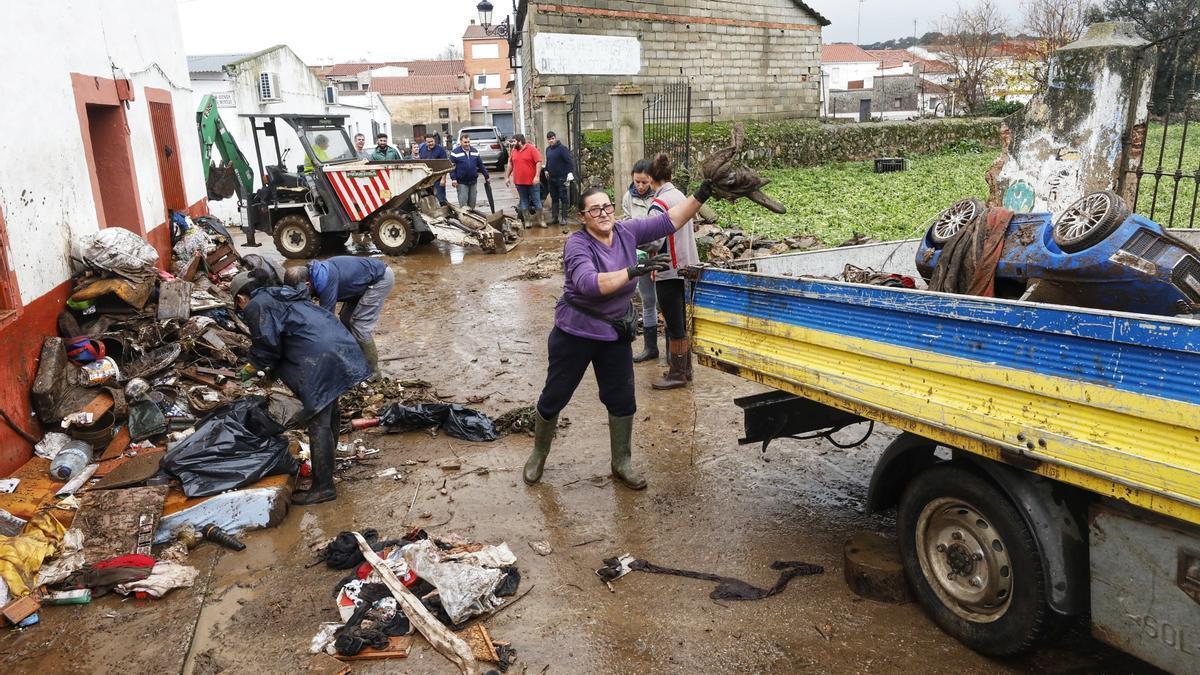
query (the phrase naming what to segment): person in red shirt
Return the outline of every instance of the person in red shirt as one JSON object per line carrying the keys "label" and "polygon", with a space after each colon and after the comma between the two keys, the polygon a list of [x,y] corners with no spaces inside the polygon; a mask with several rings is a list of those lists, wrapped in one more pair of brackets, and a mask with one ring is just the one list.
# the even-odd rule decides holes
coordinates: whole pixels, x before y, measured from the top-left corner
{"label": "person in red shirt", "polygon": [[524,134],[514,134],[515,147],[510,151],[506,174],[506,183],[511,186],[515,184],[519,198],[519,213],[533,215],[542,209],[539,178],[543,161],[541,154],[533,144],[527,144]]}

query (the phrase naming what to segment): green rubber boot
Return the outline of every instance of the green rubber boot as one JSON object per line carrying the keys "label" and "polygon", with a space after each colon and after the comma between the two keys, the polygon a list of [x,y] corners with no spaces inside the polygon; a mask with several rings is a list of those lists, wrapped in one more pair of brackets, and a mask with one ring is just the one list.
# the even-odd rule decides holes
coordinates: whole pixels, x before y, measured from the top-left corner
{"label": "green rubber boot", "polygon": [[376,344],[372,338],[358,343],[371,369],[371,380],[377,380],[380,376],[378,365],[379,358]]}
{"label": "green rubber boot", "polygon": [[545,461],[549,453],[556,429],[558,416],[554,416],[548,420],[544,418],[535,410],[534,448],[525,465],[523,473],[523,478],[526,483],[531,485],[538,482],[542,477]]}
{"label": "green rubber boot", "polygon": [[646,480],[634,470],[631,456],[633,416],[617,417],[610,414],[609,421],[611,452],[611,466],[613,475],[619,479],[632,489],[641,490],[645,488],[647,484]]}

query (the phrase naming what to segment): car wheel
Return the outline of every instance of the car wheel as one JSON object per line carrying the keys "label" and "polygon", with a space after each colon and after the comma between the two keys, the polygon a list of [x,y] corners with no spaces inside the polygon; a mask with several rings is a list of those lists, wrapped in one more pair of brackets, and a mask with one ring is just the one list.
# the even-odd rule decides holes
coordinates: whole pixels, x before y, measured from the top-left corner
{"label": "car wheel", "polygon": [[321,236],[315,229],[307,217],[301,215],[293,214],[284,216],[277,220],[274,226],[273,238],[277,249],[285,258],[294,259],[305,259],[314,257],[320,249],[321,243]]}
{"label": "car wheel", "polygon": [[982,214],[986,208],[986,204],[981,200],[973,198],[961,200],[939,213],[929,228],[929,240],[936,246],[941,246],[948,242],[955,234]]}
{"label": "car wheel", "polygon": [[1131,212],[1125,200],[1113,191],[1102,191],[1089,194],[1073,203],[1062,213],[1054,224],[1053,233],[1054,242],[1065,252],[1072,253],[1084,250],[1102,241],[1122,224]]}
{"label": "car wheel", "polygon": [[1051,614],[1047,603],[1044,571],[1034,536],[1010,500],[992,484],[971,471],[953,464],[945,464],[920,472],[907,486],[898,506],[897,524],[905,573],[912,590],[928,614],[941,629],[977,652],[992,656],[1009,656],[1029,649],[1050,629]]}
{"label": "car wheel", "polygon": [[377,248],[387,255],[398,256],[406,254],[418,241],[411,217],[407,214],[397,209],[389,209],[377,215],[371,227],[372,238]]}

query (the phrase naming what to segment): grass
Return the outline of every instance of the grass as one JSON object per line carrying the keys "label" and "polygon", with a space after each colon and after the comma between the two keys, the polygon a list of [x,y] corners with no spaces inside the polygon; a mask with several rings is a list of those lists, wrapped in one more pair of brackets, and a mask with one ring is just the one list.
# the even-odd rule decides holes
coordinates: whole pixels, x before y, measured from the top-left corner
{"label": "grass", "polygon": [[[1197,199],[1197,173],[1200,169],[1200,121],[1193,121],[1188,125],[1186,143],[1184,141],[1184,124],[1172,123],[1164,136],[1164,126],[1158,122],[1148,125],[1147,136],[1142,166],[1145,171],[1154,171],[1162,158],[1162,172],[1171,174],[1160,179],[1150,175],[1144,175],[1140,183],[1135,211],[1166,225],[1170,224],[1176,227],[1200,227],[1200,217],[1193,224],[1193,200]],[[1177,182],[1174,174],[1177,169],[1182,175]],[[1172,224],[1172,206],[1174,211]]]}
{"label": "grass", "polygon": [[827,244],[837,244],[860,232],[882,241],[918,236],[937,213],[959,199],[974,196],[986,199],[987,187],[984,176],[996,156],[995,150],[911,157],[909,171],[875,175],[872,162],[852,162],[800,169],[770,170],[762,173],[772,181],[765,191],[788,208],[788,214],[776,215],[744,199],[732,204],[720,201],[710,202],[721,216],[722,225],[740,227],[751,233],[774,239],[805,234],[814,235]]}

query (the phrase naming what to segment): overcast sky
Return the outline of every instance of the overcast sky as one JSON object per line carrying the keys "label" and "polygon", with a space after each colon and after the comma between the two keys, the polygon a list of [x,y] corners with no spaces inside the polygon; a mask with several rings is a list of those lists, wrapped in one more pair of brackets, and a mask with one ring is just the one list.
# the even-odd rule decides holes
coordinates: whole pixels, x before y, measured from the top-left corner
{"label": "overcast sky", "polygon": [[[378,61],[436,57],[449,43],[460,45],[462,32],[469,21],[477,16],[474,0],[201,0],[177,0],[187,54],[203,54],[253,52],[278,43],[286,43],[310,65],[353,60]],[[864,44],[912,34],[914,18],[918,36],[932,29],[941,17],[956,10],[957,0],[863,0],[861,38]],[[854,0],[808,0],[809,4],[833,22],[823,32],[824,42],[855,41],[859,4]],[[512,0],[492,0],[498,21],[511,12]],[[1014,21],[1019,15],[1018,0],[999,0]]]}

